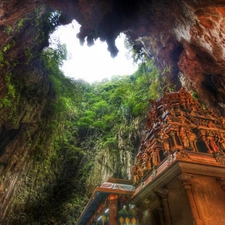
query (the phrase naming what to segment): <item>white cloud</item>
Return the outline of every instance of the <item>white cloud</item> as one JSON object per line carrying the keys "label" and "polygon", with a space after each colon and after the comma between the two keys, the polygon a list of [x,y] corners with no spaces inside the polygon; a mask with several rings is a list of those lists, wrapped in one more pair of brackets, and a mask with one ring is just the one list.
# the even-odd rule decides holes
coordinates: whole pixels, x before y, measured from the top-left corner
{"label": "white cloud", "polygon": [[107,45],[105,42],[101,42],[98,38],[93,46],[89,47],[85,44],[82,46],[80,45],[79,40],[76,35],[79,31],[80,26],[75,20],[70,24],[65,26],[61,26],[55,31],[51,37],[51,39],[59,39],[62,44],[65,43],[67,47],[68,54],[69,56],[67,61],[65,61],[61,69],[66,76],[76,79],[80,78],[85,80],[91,83],[95,81],[100,81],[105,78],[109,78],[114,75],[130,75],[137,70],[137,65],[133,65],[132,60],[128,60],[125,55],[128,50],[124,48],[124,35],[122,34],[116,41],[116,45],[119,50],[118,56],[113,59],[107,49]]}

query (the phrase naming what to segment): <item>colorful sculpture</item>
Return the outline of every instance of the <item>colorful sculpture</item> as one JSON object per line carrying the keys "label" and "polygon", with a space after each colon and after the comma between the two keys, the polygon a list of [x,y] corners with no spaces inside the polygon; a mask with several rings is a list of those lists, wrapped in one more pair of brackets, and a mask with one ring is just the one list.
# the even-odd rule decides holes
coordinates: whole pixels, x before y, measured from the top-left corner
{"label": "colorful sculpture", "polygon": [[192,97],[190,93],[185,90],[185,88],[181,88],[180,91],[171,93],[165,93],[163,97],[156,101],[150,100],[151,103],[147,121],[146,135],[143,139],[137,155],[136,162],[132,169],[133,180],[134,184],[139,183],[146,174],[154,169],[167,157],[172,157],[173,152],[179,152],[179,154],[188,157],[188,152],[193,152],[207,154],[211,154],[218,158],[218,162],[224,159],[225,145],[225,117],[217,118],[210,109],[206,110],[194,99]]}

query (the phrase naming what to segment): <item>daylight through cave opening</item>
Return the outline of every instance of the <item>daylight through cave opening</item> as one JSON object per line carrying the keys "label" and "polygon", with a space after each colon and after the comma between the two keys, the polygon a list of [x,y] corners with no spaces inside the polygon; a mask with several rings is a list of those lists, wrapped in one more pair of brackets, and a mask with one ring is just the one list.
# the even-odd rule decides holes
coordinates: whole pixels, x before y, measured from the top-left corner
{"label": "daylight through cave opening", "polygon": [[95,41],[93,46],[88,46],[86,40],[81,46],[80,40],[75,36],[79,33],[80,25],[74,20],[70,24],[57,27],[55,31],[51,35],[49,41],[52,48],[56,49],[60,45],[65,45],[68,53],[67,58],[62,64],[61,69],[66,76],[75,79],[82,79],[90,83],[92,83],[96,81],[100,82],[104,79],[109,79],[114,76],[123,75],[130,75],[134,73],[137,69],[139,61],[134,63],[133,54],[133,50],[132,46],[126,39],[125,34],[121,33],[118,37],[115,42],[119,50],[119,52],[115,58],[112,58],[107,50],[107,46],[106,42],[103,42],[98,39]]}

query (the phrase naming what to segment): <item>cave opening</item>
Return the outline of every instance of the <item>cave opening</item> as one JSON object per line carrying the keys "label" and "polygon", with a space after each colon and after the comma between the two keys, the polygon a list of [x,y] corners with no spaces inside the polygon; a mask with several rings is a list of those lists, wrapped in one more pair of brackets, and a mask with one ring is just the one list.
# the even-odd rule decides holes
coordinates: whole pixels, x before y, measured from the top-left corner
{"label": "cave opening", "polygon": [[118,55],[114,59],[110,54],[110,53],[107,49],[107,43],[100,40],[99,38],[93,41],[93,45],[91,47],[89,44],[88,37],[86,38],[84,43],[80,43],[80,41],[77,36],[80,31],[81,25],[74,19],[70,24],[57,26],[50,36],[49,41],[51,48],[56,49],[61,45],[65,45],[67,52],[67,58],[63,62],[60,68],[66,77],[69,77],[75,80],[82,79],[89,83],[98,82],[109,80],[114,76],[126,75],[131,75],[137,70],[139,61],[135,63],[132,55],[133,47],[128,41],[124,33],[120,33],[115,42],[116,46],[118,47],[119,51]]}

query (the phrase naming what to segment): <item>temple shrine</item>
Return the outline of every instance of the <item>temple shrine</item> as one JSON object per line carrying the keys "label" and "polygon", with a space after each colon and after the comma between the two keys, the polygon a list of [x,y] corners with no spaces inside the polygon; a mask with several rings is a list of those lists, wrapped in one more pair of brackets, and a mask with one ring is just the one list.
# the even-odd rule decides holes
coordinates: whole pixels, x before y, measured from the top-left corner
{"label": "temple shrine", "polygon": [[147,128],[136,157],[135,163],[131,169],[134,180],[130,181],[112,178],[95,189],[92,196],[77,223],[79,225],[97,224],[102,225],[196,225],[225,225],[225,219],[225,118],[219,118],[209,109],[205,109],[182,87],[179,92],[165,93],[158,101],[150,101],[151,104],[147,121]]}

